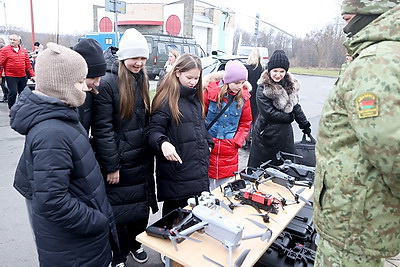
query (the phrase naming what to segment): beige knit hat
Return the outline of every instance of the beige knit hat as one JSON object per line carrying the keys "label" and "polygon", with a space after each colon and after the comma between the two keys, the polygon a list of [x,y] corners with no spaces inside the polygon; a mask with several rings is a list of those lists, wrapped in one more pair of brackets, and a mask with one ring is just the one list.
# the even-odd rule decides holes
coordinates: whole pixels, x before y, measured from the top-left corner
{"label": "beige knit hat", "polygon": [[35,65],[36,83],[35,90],[46,95],[60,100],[68,105],[68,106],[75,107],[81,106],[84,102],[86,97],[86,93],[79,89],[75,88],[75,83],[86,78],[88,70],[85,59],[78,53],[69,48],[51,42],[47,44],[47,48],[38,54]]}

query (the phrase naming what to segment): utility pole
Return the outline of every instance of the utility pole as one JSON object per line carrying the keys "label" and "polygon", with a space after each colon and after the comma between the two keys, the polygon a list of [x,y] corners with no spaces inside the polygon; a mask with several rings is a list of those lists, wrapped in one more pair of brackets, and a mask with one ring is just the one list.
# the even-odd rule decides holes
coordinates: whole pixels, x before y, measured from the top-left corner
{"label": "utility pole", "polygon": [[1,3],[3,4],[4,12],[5,28],[5,34],[7,38],[8,36],[8,27],[7,23],[6,8],[6,4],[4,0],[0,0],[0,4]]}
{"label": "utility pole", "polygon": [[259,29],[259,13],[256,13],[255,24],[255,29],[254,33],[255,41],[255,47],[259,46],[258,45],[258,41]]}
{"label": "utility pole", "polygon": [[32,43],[31,42],[32,51],[34,50],[35,34],[34,25],[34,21],[33,4],[33,0],[30,0],[30,7],[31,11],[30,9],[31,17],[31,37],[32,35],[31,39]]}

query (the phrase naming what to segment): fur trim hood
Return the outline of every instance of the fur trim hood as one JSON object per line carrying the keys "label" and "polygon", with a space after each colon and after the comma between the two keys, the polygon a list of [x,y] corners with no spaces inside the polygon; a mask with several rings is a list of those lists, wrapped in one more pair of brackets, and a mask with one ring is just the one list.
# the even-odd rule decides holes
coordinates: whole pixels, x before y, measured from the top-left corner
{"label": "fur trim hood", "polygon": [[[203,78],[203,90],[206,90],[210,83],[216,82],[222,80],[223,80],[224,75],[224,71],[220,71],[216,72],[213,72],[207,75]],[[251,92],[252,88],[251,84],[247,81],[246,80],[243,86],[246,87],[248,92]]]}
{"label": "fur trim hood", "polygon": [[271,99],[274,107],[285,112],[285,113],[289,113],[293,111],[293,107],[299,102],[298,92],[300,88],[300,84],[294,77],[291,73],[287,72],[286,76],[284,78],[287,82],[287,86],[283,87],[282,85],[275,82],[271,79],[267,70],[265,70],[256,84],[263,86],[263,93],[267,98]]}

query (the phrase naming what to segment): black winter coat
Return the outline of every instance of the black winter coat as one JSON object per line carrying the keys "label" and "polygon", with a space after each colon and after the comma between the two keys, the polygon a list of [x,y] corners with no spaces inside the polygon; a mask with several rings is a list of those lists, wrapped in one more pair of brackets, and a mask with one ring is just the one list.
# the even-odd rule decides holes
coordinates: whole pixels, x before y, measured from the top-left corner
{"label": "black winter coat", "polygon": [[86,98],[84,103],[82,106],[78,107],[78,112],[80,121],[82,125],[85,129],[88,135],[90,129],[92,113],[92,103],[93,93],[89,92],[86,92]]}
{"label": "black winter coat", "polygon": [[250,92],[251,95],[250,100],[253,122],[254,123],[258,115],[259,114],[257,105],[256,100],[257,89],[258,87],[257,83],[263,71],[263,67],[260,63],[254,70],[255,65],[248,65],[246,64],[245,66],[248,71],[248,81],[251,85],[252,86],[252,90]]}
{"label": "black winter coat", "polygon": [[[149,207],[152,207],[154,213],[158,210],[155,194],[154,171],[154,156],[148,146],[147,139],[147,129],[149,120],[149,116],[145,109],[143,98],[139,89],[136,90],[134,106],[135,110],[131,119],[121,119],[119,108],[118,65],[116,59],[115,50],[107,49],[105,55],[107,66],[107,71],[98,88],[99,94],[93,96],[92,128],[93,144],[97,158],[102,169],[105,178],[107,174],[120,170],[120,181],[116,184],[110,184],[106,182],[106,188],[109,199],[114,211],[115,219],[117,223],[124,223],[147,219],[149,215]],[[136,88],[140,88],[141,84],[142,75],[135,75],[136,83]]]}
{"label": "black winter coat", "polygon": [[[182,113],[181,121],[178,126],[173,120],[168,104],[162,106],[152,114],[150,121],[149,134],[149,143],[157,152],[156,174],[157,184],[157,196],[160,201],[169,200],[176,200],[185,198],[199,194],[204,191],[209,191],[209,184],[208,173],[210,150],[208,148],[213,146],[213,142],[205,127],[205,122],[202,116],[202,109],[197,97],[196,98],[197,89],[190,88],[181,86],[180,97],[178,104],[180,112]],[[167,141],[175,146],[177,152],[182,159],[183,163],[168,161],[163,155],[161,148],[161,143]]]}
{"label": "black winter coat", "polygon": [[299,103],[298,93],[300,86],[297,80],[288,72],[284,78],[286,83],[284,86],[273,81],[269,76],[268,72],[264,71],[260,80],[257,95],[257,103],[259,111],[259,115],[253,128],[252,139],[252,145],[250,151],[248,163],[248,167],[257,167],[268,160],[272,160],[270,164],[277,165],[283,164],[276,159],[276,154],[280,151],[290,153],[295,153],[294,144],[293,129],[291,123],[295,120],[301,129],[311,127]]}
{"label": "black winter coat", "polygon": [[57,99],[35,94],[30,89],[25,89],[12,109],[11,114],[11,127],[21,134],[26,136],[25,146],[15,174],[14,186],[22,195],[31,200],[32,213],[30,214],[41,266],[108,266],[111,260],[111,249],[109,243],[109,232],[110,228],[116,234],[112,211],[107,197],[101,172],[89,143],[87,134],[79,121],[77,111],[68,107]]}

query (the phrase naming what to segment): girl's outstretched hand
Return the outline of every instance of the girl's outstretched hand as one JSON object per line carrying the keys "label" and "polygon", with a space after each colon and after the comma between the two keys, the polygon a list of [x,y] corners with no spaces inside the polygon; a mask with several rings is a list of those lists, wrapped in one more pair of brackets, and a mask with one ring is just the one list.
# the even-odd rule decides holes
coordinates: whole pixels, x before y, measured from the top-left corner
{"label": "girl's outstretched hand", "polygon": [[167,160],[174,161],[178,161],[181,165],[182,163],[182,161],[180,157],[176,151],[175,147],[170,143],[166,141],[162,143],[161,148],[162,151],[164,156]]}

